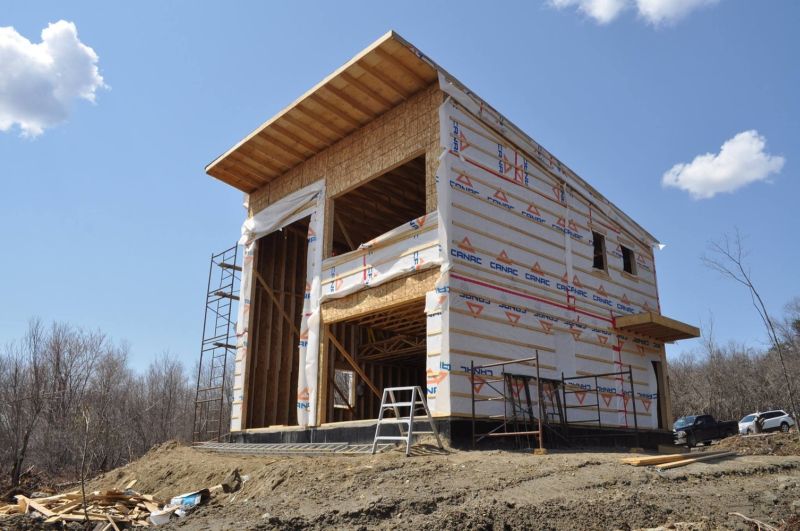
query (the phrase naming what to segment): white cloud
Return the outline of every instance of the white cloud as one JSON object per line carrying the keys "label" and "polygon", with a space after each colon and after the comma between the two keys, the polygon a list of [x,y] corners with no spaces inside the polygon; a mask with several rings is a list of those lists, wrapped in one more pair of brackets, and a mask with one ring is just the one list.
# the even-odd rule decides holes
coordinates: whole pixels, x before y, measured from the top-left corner
{"label": "white cloud", "polygon": [[574,7],[592,18],[600,24],[606,24],[614,20],[627,8],[635,8],[641,18],[653,25],[667,24],[676,22],[698,8],[715,4],[720,0],[549,0],[550,5],[559,9]]}
{"label": "white cloud", "polygon": [[662,176],[662,184],[666,187],[674,187],[687,191],[695,199],[708,199],[719,193],[732,192],[750,183],[767,179],[769,175],[779,173],[785,164],[784,157],[771,155],[765,152],[766,139],[753,129],[739,133],[725,142],[717,154],[711,153],[696,156],[692,162],[676,164]]}
{"label": "white cloud", "polygon": [[700,8],[716,4],[719,0],[636,0],[636,3],[639,15],[652,24],[657,25],[676,22],[693,11]]}
{"label": "white cloud", "polygon": [[596,20],[599,24],[605,24],[610,22],[615,19],[628,4],[628,0],[550,0],[550,4],[554,7],[561,9],[568,7],[577,7],[580,11]]}
{"label": "white cloud", "polygon": [[34,44],[11,27],[0,27],[0,113],[0,131],[9,131],[16,123],[24,136],[37,136],[46,129],[66,120],[75,99],[83,99],[94,103],[97,90],[106,87],[97,65],[99,59],[95,51],[80,41],[74,23],[62,20],[51,24],[41,32],[41,42]]}

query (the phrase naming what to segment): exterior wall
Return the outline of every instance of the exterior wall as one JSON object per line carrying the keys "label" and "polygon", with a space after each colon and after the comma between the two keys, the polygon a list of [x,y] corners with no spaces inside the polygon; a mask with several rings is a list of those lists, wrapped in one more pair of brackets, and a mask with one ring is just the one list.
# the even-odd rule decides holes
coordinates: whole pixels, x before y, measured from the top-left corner
{"label": "exterior wall", "polygon": [[[651,361],[665,362],[664,345],[641,337],[615,333],[614,317],[659,308],[651,244],[635,237],[557,177],[552,160],[520,149],[452,100],[442,106],[440,135],[448,153],[439,169],[439,205],[440,235],[447,274],[439,285],[438,308],[445,316],[439,368],[449,372],[449,378],[438,377],[437,400],[449,395],[452,416],[468,415],[472,407],[469,370],[471,360],[477,365],[531,357],[539,350],[541,376],[559,380],[563,377],[615,372],[632,368],[635,392],[632,400],[627,382],[620,377],[580,380],[572,380],[566,402],[573,406],[595,405],[599,399],[603,426],[634,426],[634,407],[639,427],[657,428],[657,382]],[[592,269],[592,230],[606,235],[608,273]],[[623,273],[620,244],[635,250],[638,275]],[[597,408],[571,408],[568,420],[586,421],[597,416]],[[478,403],[478,415],[498,414],[498,402]],[[535,363],[508,367],[515,372],[535,375]],[[474,388],[479,397],[490,394],[488,385],[479,381]],[[485,370],[487,375],[500,372],[496,368]]]}
{"label": "exterior wall", "polygon": [[[333,198],[422,154],[426,155],[426,210],[431,213],[437,208],[435,179],[440,151],[438,113],[444,97],[437,85],[433,84],[337,143],[329,147],[261,189],[251,194],[247,200],[250,217],[280,201],[290,194],[321,180],[325,182],[324,208],[320,208],[324,216],[322,227],[323,256],[329,256],[331,251],[333,222]],[[381,304],[392,305],[403,301],[397,297],[419,298],[432,286],[431,275],[439,269],[433,269],[380,286],[370,293],[357,293],[334,302],[324,317],[341,317],[344,308],[356,300],[369,299],[369,309],[376,310]],[[319,402],[325,398],[301,385],[298,391],[298,408],[302,404],[319,409]],[[237,364],[237,379],[244,380],[250,363],[243,355],[240,368]],[[324,371],[327,354],[324,349],[327,342],[319,340],[319,359]],[[237,416],[236,422],[232,421],[232,431],[240,429],[242,419]],[[319,236],[309,232],[309,243]],[[322,382],[317,381],[315,389],[323,389]],[[248,322],[248,329],[253,329],[253,323]],[[301,367],[308,361],[301,359]],[[320,325],[320,332],[325,325]]]}

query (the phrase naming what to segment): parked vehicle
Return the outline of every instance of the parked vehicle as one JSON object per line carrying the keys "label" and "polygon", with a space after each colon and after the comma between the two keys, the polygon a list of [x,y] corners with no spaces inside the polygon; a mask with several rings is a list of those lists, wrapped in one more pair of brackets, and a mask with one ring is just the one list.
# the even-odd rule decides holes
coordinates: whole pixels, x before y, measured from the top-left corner
{"label": "parked vehicle", "polygon": [[694,415],[679,418],[673,425],[674,443],[677,445],[686,445],[689,447],[693,447],[700,443],[709,443],[713,440],[720,439],[736,434],[738,431],[738,423],[735,421],[717,421],[710,415]]}
{"label": "parked vehicle", "polygon": [[[739,433],[743,435],[752,434],[761,431],[766,432],[779,430],[783,432],[788,432],[790,428],[795,426],[796,424],[793,418],[783,410],[770,410],[772,411],[759,412],[748,415],[741,419],[738,424]],[[755,424],[759,420],[761,424],[761,430],[757,429]]]}

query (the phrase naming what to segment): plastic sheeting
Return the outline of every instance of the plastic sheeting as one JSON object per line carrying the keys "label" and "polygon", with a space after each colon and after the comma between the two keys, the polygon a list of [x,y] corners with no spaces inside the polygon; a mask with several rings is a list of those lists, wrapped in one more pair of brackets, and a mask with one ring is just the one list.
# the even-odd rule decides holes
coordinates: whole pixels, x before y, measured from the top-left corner
{"label": "plastic sheeting", "polygon": [[342,297],[368,287],[373,287],[407,274],[437,266],[442,263],[437,233],[438,213],[433,212],[403,224],[360,246],[357,250],[326,259],[323,263],[322,301]]}
{"label": "plastic sheeting", "polygon": [[252,287],[253,276],[252,271],[256,243],[258,239],[310,215],[308,238],[306,291],[304,297],[300,342],[298,346],[299,367],[297,391],[298,424],[302,426],[316,425],[316,404],[319,358],[320,304],[320,283],[322,259],[322,243],[319,235],[323,233],[324,211],[324,181],[318,181],[285,197],[246,220],[242,227],[242,236],[239,242],[244,248],[240,296],[237,321],[237,350],[233,391],[233,406],[231,418],[231,432],[243,430],[241,422],[244,397],[246,365],[247,358]]}

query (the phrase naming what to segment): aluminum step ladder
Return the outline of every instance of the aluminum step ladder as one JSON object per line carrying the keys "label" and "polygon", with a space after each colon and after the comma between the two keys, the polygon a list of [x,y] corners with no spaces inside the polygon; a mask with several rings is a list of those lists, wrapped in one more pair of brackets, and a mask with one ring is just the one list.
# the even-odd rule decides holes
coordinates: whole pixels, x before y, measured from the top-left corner
{"label": "aluminum step ladder", "polygon": [[[442,443],[430,413],[425,396],[419,386],[409,386],[405,387],[393,387],[384,389],[371,453],[375,454],[379,441],[393,441],[406,443],[406,456],[409,456],[412,439],[415,435],[433,434],[436,438],[439,449],[443,449]],[[396,425],[401,435],[381,435],[381,428],[385,425]],[[430,429],[425,431],[414,430],[414,424],[427,422]],[[388,410],[394,411],[394,417],[385,418],[384,414]],[[401,415],[401,411],[408,409],[408,416]],[[397,394],[401,395],[402,400],[398,401]],[[409,399],[405,401],[405,396],[410,395]]]}

